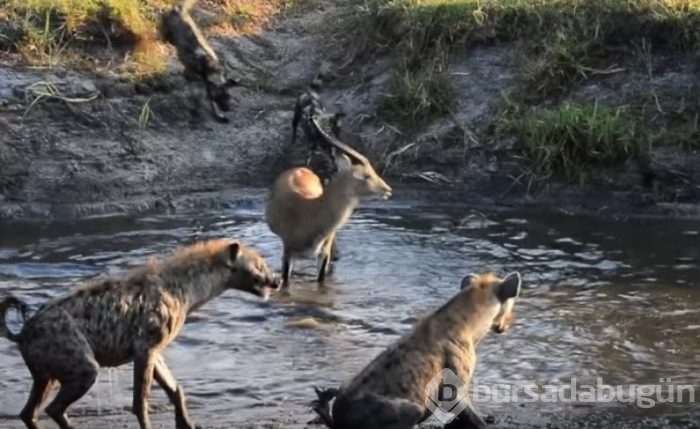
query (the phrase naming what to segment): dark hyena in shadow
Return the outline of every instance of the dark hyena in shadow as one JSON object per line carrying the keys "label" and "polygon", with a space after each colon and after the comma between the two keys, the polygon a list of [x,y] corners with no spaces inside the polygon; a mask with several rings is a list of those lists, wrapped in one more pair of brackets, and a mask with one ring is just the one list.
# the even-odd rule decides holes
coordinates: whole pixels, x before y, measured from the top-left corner
{"label": "dark hyena in shadow", "polygon": [[[227,112],[231,110],[231,97],[228,91],[230,87],[237,85],[239,81],[229,77],[222,63],[192,18],[190,11],[196,0],[185,0],[182,4],[167,11],[161,16],[160,27],[161,37],[176,48],[178,58],[184,67],[184,78],[190,82],[202,81],[214,116],[219,122],[229,122],[222,112]],[[193,112],[198,112],[200,103],[200,95],[195,92],[192,96],[193,104]]]}
{"label": "dark hyena in shadow", "polygon": [[[342,122],[346,115],[342,112],[330,113],[325,107],[320,95],[326,74],[322,70],[314,78],[307,89],[299,95],[295,103],[292,124],[292,133],[291,144],[295,144],[300,124],[307,140],[308,150],[306,165],[311,166],[314,155],[322,154],[332,163],[337,155],[335,146],[325,138],[324,131],[318,127],[325,127],[327,132],[340,140]],[[328,172],[320,171],[315,171],[321,178],[328,179],[337,169],[334,164]]]}

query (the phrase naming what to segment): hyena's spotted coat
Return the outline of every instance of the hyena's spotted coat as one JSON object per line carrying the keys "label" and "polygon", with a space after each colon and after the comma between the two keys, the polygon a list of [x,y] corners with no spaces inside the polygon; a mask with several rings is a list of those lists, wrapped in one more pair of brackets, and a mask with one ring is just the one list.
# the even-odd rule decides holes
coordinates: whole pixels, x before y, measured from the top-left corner
{"label": "hyena's spotted coat", "polygon": [[[505,331],[511,322],[512,307],[521,287],[521,279],[519,273],[514,273],[501,280],[492,274],[480,275],[469,275],[462,280],[462,290],[447,303],[417,324],[415,328],[378,356],[361,372],[338,390],[316,390],[319,397],[313,404],[322,421],[331,429],[411,429],[431,415],[426,405],[426,386],[435,389],[435,394],[441,383],[430,383],[444,368],[451,369],[465,384],[465,390],[469,386],[476,364],[476,346],[490,329],[500,333]],[[449,423],[445,428],[483,428],[486,424],[469,403],[468,395],[460,391],[465,408],[458,418]],[[329,403],[335,397],[331,414]]]}
{"label": "hyena's spotted coat", "polygon": [[33,379],[31,394],[20,416],[28,429],[38,429],[38,410],[57,381],[61,389],[45,411],[63,429],[73,428],[65,416],[67,408],[83,396],[95,382],[100,367],[114,367],[134,361],[134,388],[133,409],[141,429],[151,429],[148,413],[148,398],[153,378],[164,389],[175,408],[177,429],[191,429],[195,427],[188,415],[183,391],[164,362],[162,352],[179,334],[189,313],[228,289],[236,289],[264,297],[279,286],[278,278],[269,270],[265,261],[255,250],[235,241],[223,239],[199,243],[182,249],[168,260],[150,262],[126,276],[97,280],[43,306],[32,316],[25,319],[24,326],[18,334],[10,333],[5,324],[6,311],[14,307],[26,316],[28,307],[16,298],[10,297],[0,301],[0,334],[17,343]]}

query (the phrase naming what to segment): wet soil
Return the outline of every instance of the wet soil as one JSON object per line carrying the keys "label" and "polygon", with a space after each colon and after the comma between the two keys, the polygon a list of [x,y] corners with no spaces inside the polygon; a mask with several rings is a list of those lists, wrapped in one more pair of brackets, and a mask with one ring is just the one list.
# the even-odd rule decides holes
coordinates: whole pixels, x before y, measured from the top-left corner
{"label": "wet soil", "polygon": [[[482,206],[531,204],[560,207],[565,210],[607,214],[700,217],[700,153],[676,147],[658,149],[646,167],[633,163],[595,172],[587,187],[528,179],[526,162],[508,139],[495,144],[486,138],[488,125],[502,100],[502,93],[515,85],[517,71],[511,48],[499,46],[481,47],[455,54],[451,65],[458,105],[453,116],[439,119],[418,133],[404,134],[388,124],[369,120],[393,72],[391,58],[379,54],[361,63],[349,63],[335,34],[357,5],[354,0],[318,0],[282,14],[258,35],[214,38],[212,42],[230,68],[240,77],[244,85],[232,90],[236,103],[228,124],[216,123],[205,110],[198,118],[189,112],[188,89],[174,60],[169,74],[150,82],[121,81],[108,73],[98,75],[61,68],[32,69],[6,61],[0,64],[0,218],[66,218],[184,208],[196,204],[217,206],[245,202],[245,186],[267,186],[281,169],[304,160],[304,144],[289,147],[292,107],[296,96],[326,61],[330,61],[333,76],[325,92],[327,103],[348,113],[351,119],[345,133],[346,140],[364,151],[392,184],[405,183],[427,189],[426,195],[445,195]],[[685,95],[695,87],[695,69],[681,60],[660,74],[650,83]],[[650,84],[641,78],[594,83],[581,90],[580,98],[611,97],[622,91],[633,92],[628,81]],[[64,98],[50,97],[31,104],[37,93],[47,91],[46,81]],[[464,137],[460,145],[435,144],[455,137],[455,132]],[[139,120],[147,110],[148,121]]]}

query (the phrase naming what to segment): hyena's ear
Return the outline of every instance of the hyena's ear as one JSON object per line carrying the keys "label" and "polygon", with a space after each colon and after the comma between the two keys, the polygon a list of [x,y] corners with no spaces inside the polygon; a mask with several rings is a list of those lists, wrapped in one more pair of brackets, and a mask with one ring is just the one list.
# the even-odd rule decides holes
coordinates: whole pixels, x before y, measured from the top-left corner
{"label": "hyena's ear", "polygon": [[508,274],[497,287],[496,294],[499,300],[502,302],[518,297],[520,292],[522,282],[521,275],[517,272],[513,272],[515,273]]}
{"label": "hyena's ear", "polygon": [[479,278],[479,276],[478,275],[473,273],[469,273],[462,279],[460,287],[460,290],[463,290],[468,287],[472,285],[473,281]]}
{"label": "hyena's ear", "polygon": [[227,259],[230,265],[233,265],[239,257],[241,252],[240,245],[238,242],[233,242],[228,246],[226,254],[227,254]]}
{"label": "hyena's ear", "polygon": [[225,87],[229,88],[235,86],[239,85],[240,82],[239,79],[228,77],[225,82]]}

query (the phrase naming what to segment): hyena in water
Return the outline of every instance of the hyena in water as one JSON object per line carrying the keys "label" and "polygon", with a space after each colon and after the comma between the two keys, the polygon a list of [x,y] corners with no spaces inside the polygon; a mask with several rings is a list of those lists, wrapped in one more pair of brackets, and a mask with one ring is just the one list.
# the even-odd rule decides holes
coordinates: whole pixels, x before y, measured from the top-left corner
{"label": "hyena in water", "polygon": [[[231,99],[228,89],[238,84],[237,80],[227,76],[226,70],[217,55],[206,40],[190,15],[190,11],[196,0],[186,0],[181,4],[166,12],[161,16],[160,29],[161,37],[176,48],[178,57],[184,68],[184,75],[186,80],[203,82],[213,115],[221,122],[229,122],[222,112],[228,112],[231,108]],[[199,106],[199,97],[195,94],[193,98],[196,110]]]}
{"label": "hyena in water", "polygon": [[[81,287],[69,295],[45,304],[32,317],[27,317],[27,306],[13,296],[0,301],[0,334],[18,344],[22,356],[33,378],[33,383],[28,401],[19,416],[28,429],[39,429],[38,412],[43,401],[47,398],[56,382],[60,383],[58,394],[46,409],[47,414],[63,429],[73,428],[64,414],[69,406],[84,396],[96,380],[99,367],[116,367],[134,361],[134,385],[133,412],[137,417],[141,429],[152,429],[148,414],[148,399],[153,378],[162,387],[175,407],[177,429],[192,429],[196,427],[188,415],[184,392],[166,365],[162,352],[179,334],[189,313],[230,288],[252,293],[265,299],[280,285],[278,277],[271,272],[263,258],[255,250],[236,241],[222,239],[199,243],[181,249],[170,259],[152,261],[125,276],[98,280]],[[19,334],[10,333],[5,323],[7,310],[14,308],[24,315],[24,324]]]}
{"label": "hyena in water", "polygon": [[[440,383],[431,383],[444,368],[451,369],[465,384],[467,390],[476,366],[476,346],[490,329],[498,333],[504,332],[512,322],[512,308],[521,288],[521,277],[517,272],[500,279],[492,274],[466,276],[462,281],[461,291],[443,306],[417,324],[415,328],[378,356],[361,372],[338,390],[317,390],[318,399],[311,404],[324,424],[333,429],[410,429],[429,417],[431,413],[426,404],[426,399],[438,397],[425,391],[427,385],[437,393]],[[487,425],[472,407],[465,391],[459,393],[463,398],[465,408],[456,419],[444,427],[451,429],[464,428],[483,428]],[[335,396],[335,400],[330,413],[330,402]]]}

